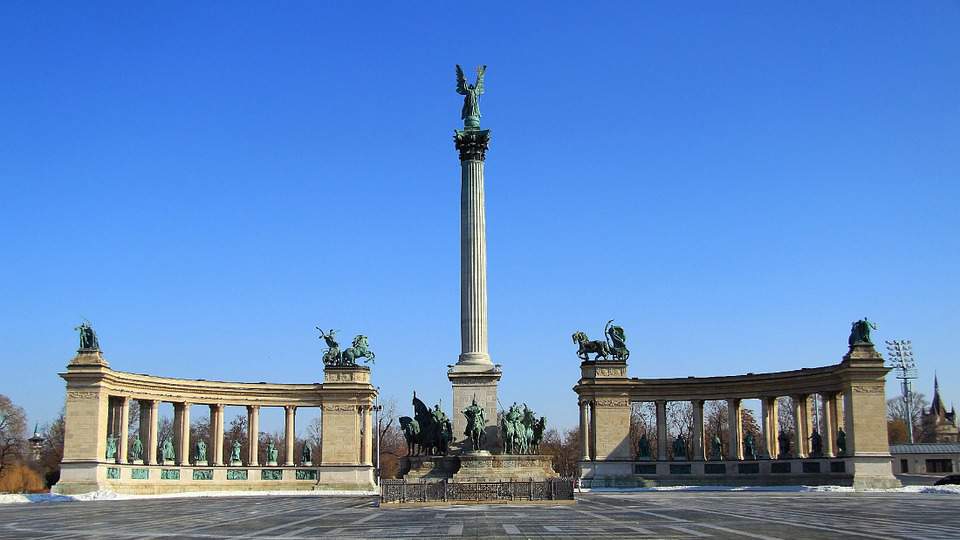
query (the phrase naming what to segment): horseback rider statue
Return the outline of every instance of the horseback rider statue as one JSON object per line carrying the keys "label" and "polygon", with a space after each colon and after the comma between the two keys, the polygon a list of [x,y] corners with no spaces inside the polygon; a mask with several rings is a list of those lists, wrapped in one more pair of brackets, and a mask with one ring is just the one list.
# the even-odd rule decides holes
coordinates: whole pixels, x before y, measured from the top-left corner
{"label": "horseback rider statue", "polygon": [[462,411],[467,420],[467,425],[464,434],[471,442],[473,452],[481,450],[485,439],[485,433],[486,421],[484,409],[478,405],[474,396],[470,406]]}

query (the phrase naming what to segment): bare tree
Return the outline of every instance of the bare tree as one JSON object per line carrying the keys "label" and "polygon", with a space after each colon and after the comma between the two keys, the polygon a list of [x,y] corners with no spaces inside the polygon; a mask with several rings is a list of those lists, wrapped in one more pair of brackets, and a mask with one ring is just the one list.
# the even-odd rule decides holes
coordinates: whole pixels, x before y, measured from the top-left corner
{"label": "bare tree", "polygon": [[671,440],[675,439],[679,434],[683,437],[686,449],[685,456],[674,456],[673,444],[668,444],[668,451],[672,457],[683,459],[687,459],[690,454],[693,435],[693,407],[691,402],[687,401],[672,401],[667,403],[666,410],[666,414],[669,428],[668,431]]}
{"label": "bare tree", "polygon": [[651,449],[657,449],[657,437],[656,410],[655,403],[651,402],[633,402],[631,405],[631,414],[629,435],[631,447],[631,451],[634,455],[638,452],[639,442],[642,437],[645,433]]}
{"label": "bare tree", "polygon": [[544,434],[540,447],[540,454],[551,456],[554,470],[563,477],[574,477],[579,473],[577,464],[581,454],[580,433],[578,427],[561,434],[556,428],[548,429]]}
{"label": "bare tree", "polygon": [[24,410],[20,407],[15,405],[7,396],[0,394],[0,475],[4,475],[4,469],[20,457],[22,448],[26,437],[26,416]]}
{"label": "bare tree", "polygon": [[224,463],[228,463],[234,442],[240,442],[241,448],[241,456],[247,456],[249,446],[247,438],[247,417],[241,414],[237,414],[230,422],[229,429],[225,432],[224,437],[225,442],[223,450],[224,456],[223,455]]}
{"label": "bare tree", "polygon": [[60,471],[60,464],[62,460],[64,447],[65,421],[65,413],[63,408],[57,418],[52,422],[43,426],[41,433],[44,439],[40,462],[43,472],[46,484],[48,487],[53,485],[59,481]]}
{"label": "bare tree", "polygon": [[887,400],[887,420],[898,420],[903,423],[905,429],[909,419],[912,415],[913,436],[915,441],[920,442],[932,442],[932,426],[924,423],[924,413],[930,406],[923,393],[913,392],[910,395],[910,405],[908,414],[907,404],[902,397],[898,397]]}
{"label": "bare tree", "polygon": [[777,402],[778,424],[779,432],[785,433],[792,437],[795,430],[794,400],[790,397],[780,397]]}

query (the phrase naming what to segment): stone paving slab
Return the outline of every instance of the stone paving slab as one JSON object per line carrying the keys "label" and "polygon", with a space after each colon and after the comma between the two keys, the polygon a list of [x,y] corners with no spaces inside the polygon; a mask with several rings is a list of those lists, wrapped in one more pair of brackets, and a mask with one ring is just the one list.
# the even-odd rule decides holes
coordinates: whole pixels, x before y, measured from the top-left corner
{"label": "stone paving slab", "polygon": [[576,505],[484,505],[379,509],[375,497],[240,497],[152,499],[5,505],[0,508],[0,539],[91,539],[226,539],[293,540],[313,538],[582,538],[659,538],[682,539],[721,538],[791,539],[846,538],[915,538],[960,539],[960,529],[955,525],[960,496],[929,494],[816,493],[591,493],[580,496]]}

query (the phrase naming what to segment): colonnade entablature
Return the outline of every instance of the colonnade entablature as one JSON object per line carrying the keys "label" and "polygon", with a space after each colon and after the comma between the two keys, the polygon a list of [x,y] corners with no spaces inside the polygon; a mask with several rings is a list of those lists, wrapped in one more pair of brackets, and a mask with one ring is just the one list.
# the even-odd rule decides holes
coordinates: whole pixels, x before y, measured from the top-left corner
{"label": "colonnade entablature", "polygon": [[[323,381],[305,384],[254,383],[183,379],[125,372],[112,369],[99,350],[80,350],[60,376],[66,381],[65,440],[61,479],[54,490],[64,494],[103,489],[129,493],[158,493],[206,490],[297,489],[374,489],[372,415],[377,395],[368,366],[326,366]],[[295,452],[297,409],[316,408],[321,411],[321,447]],[[270,407],[284,410],[284,432],[280,446],[269,440],[266,462],[260,457],[260,412]],[[243,455],[238,455],[236,440],[232,448],[224,445],[225,407],[246,407],[246,436]],[[209,435],[191,441],[190,411],[193,406],[209,406]],[[159,410],[162,403],[171,403],[174,411],[172,440],[158,440]],[[131,405],[135,400],[140,405],[139,429],[135,436],[128,433]]]}
{"label": "colonnade entablature", "polygon": [[[888,486],[897,483],[889,472],[884,386],[887,369],[871,342],[853,343],[839,364],[779,372],[723,376],[650,379],[628,377],[626,360],[582,361],[580,379],[575,387],[580,410],[581,474],[584,479],[603,482],[635,480],[666,485],[689,483],[692,475],[723,475],[708,480],[731,483],[784,483],[787,479],[801,483],[845,483],[860,487]],[[637,450],[630,438],[632,403],[647,402],[655,404],[656,418],[655,448]],[[691,440],[672,441],[684,450],[669,446],[667,408],[669,402],[690,402],[693,420]],[[723,442],[705,439],[704,408],[705,401],[725,401],[727,427]],[[743,432],[743,400],[759,399],[761,414],[759,440]],[[782,396],[791,398],[794,426],[779,426],[778,401]],[[811,410],[814,395],[819,396],[822,410]],[[766,474],[786,473],[770,482]],[[814,425],[813,416],[819,412],[819,430]],[[775,466],[769,460],[783,460]],[[739,470],[745,476],[733,478]],[[786,430],[793,435],[784,439]]]}

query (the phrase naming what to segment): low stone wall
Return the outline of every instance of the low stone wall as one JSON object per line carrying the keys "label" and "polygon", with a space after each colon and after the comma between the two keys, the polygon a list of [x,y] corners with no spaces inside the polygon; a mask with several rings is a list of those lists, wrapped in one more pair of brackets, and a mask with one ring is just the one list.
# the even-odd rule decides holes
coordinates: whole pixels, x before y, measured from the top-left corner
{"label": "low stone wall", "polygon": [[373,467],[367,466],[287,466],[237,467],[175,466],[101,463],[97,464],[74,464],[64,464],[61,473],[61,480],[54,488],[54,493],[67,494],[76,494],[106,489],[120,494],[162,494],[213,491],[372,491],[376,489]]}

